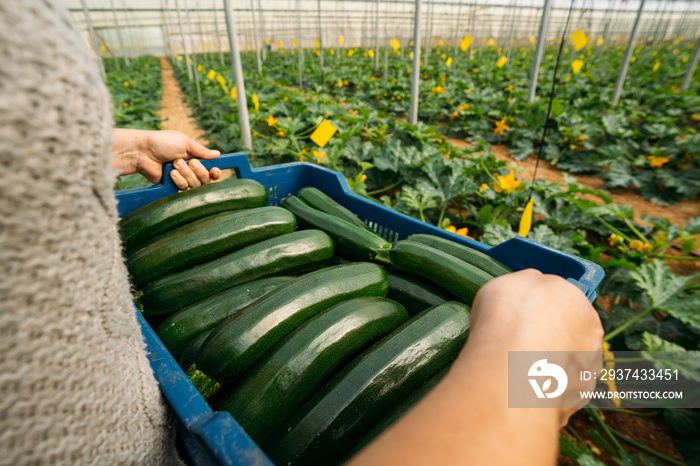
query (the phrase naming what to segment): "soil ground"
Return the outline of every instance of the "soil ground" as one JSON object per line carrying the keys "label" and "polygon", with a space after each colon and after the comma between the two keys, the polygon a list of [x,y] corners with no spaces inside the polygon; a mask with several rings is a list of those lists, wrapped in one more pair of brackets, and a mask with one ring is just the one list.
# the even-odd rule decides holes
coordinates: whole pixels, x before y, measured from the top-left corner
{"label": "soil ground", "polygon": [[[639,417],[621,413],[606,412],[606,421],[613,427],[629,437],[666,455],[679,460],[683,460],[669,434],[669,429],[656,417]],[[198,128],[189,108],[184,101],[182,92],[175,78],[169,63],[162,57],[164,91],[159,116],[164,119],[161,128],[181,131],[203,144],[209,144],[203,137],[204,132]],[[642,199],[637,192],[622,190],[609,190],[616,203],[630,205],[635,208],[637,222],[641,222],[640,214],[669,218],[676,225],[683,226],[690,218],[700,215],[700,200],[683,201],[680,205],[671,207],[658,206]],[[505,146],[491,146],[497,159],[513,162],[522,170],[517,177],[528,181],[532,179],[535,162],[534,158],[521,162],[512,159]],[[583,412],[578,412],[569,423],[586,442],[590,442],[587,431],[595,425]],[[561,172],[546,161],[541,161],[538,170],[538,177],[550,182],[565,183]],[[602,189],[603,180],[577,175],[578,182],[584,186],[593,189]],[[606,450],[603,450],[595,457],[606,464],[614,464],[612,457]],[[461,139],[447,138],[450,143],[462,147],[468,145]],[[574,465],[574,462],[560,455],[559,465]],[[677,261],[667,261],[672,267],[674,262],[678,262],[680,266],[689,266],[694,269],[697,263],[688,264]],[[640,452],[636,448],[624,443],[626,451],[634,453]],[[561,433],[569,435],[564,428]]]}

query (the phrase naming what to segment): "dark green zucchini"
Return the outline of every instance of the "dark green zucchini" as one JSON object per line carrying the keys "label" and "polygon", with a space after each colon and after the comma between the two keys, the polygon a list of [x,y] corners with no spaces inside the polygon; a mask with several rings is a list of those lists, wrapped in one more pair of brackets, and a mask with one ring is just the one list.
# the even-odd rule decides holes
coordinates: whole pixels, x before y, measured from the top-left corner
{"label": "dark green zucchini", "polygon": [[231,382],[263,357],[266,352],[287,334],[315,315],[331,306],[349,299],[366,296],[385,296],[388,287],[386,274],[381,267],[370,263],[354,263],[314,271],[278,288],[242,312],[222,323],[214,330],[198,355],[195,364],[188,370],[188,374],[195,385],[205,397],[219,389],[219,384]]}
{"label": "dark green zucchini", "polygon": [[442,380],[449,370],[449,366],[441,370],[422,385],[409,396],[403,400],[397,405],[363,437],[348,456],[348,459],[361,450],[396,422],[424,397]]}
{"label": "dark green zucchini", "polygon": [[119,224],[120,233],[124,246],[129,253],[145,242],[161,234],[183,225],[219,212],[245,209],[266,206],[268,201],[267,192],[264,186],[254,180],[230,178],[218,183],[212,183],[168,196],[138,209],[122,217]]}
{"label": "dark green zucchini", "polygon": [[347,361],[351,359],[364,349],[408,320],[409,316],[402,305],[394,301],[378,297],[365,297],[345,301],[322,312],[294,331],[274,348],[238,383],[219,409],[230,412],[236,420],[258,445],[264,444],[271,433],[300,406]]}
{"label": "dark green zucchini", "polygon": [[497,260],[481,252],[474,249],[434,235],[426,234],[415,234],[409,236],[407,240],[421,243],[439,250],[458,258],[475,266],[495,277],[507,274],[512,272],[512,270]]}
{"label": "dark green zucchini", "polygon": [[394,300],[404,305],[411,316],[415,315],[426,309],[450,300],[455,300],[448,292],[439,288],[431,283],[417,277],[390,269],[386,269],[388,278],[389,290],[387,294],[387,298]]}
{"label": "dark green zucchini", "polygon": [[467,339],[469,324],[469,306],[453,301],[428,309],[401,326],[358,357],[347,367],[333,378],[298,411],[284,423],[265,451],[276,464],[294,465],[299,464],[333,464],[346,456],[368,431],[397,405],[447,364],[455,359]]}
{"label": "dark green zucchini", "polygon": [[167,349],[177,358],[191,341],[212,330],[220,323],[259,299],[278,287],[296,279],[292,277],[269,277],[235,287],[184,309],[167,318],[158,328],[157,334]]}
{"label": "dark green zucchini", "polygon": [[299,226],[305,228],[315,228],[325,231],[333,240],[337,253],[344,258],[359,261],[373,261],[389,263],[389,250],[392,245],[371,231],[349,223],[339,218],[321,211],[309,206],[293,195],[289,195],[281,201],[281,206],[291,211],[296,217]]}
{"label": "dark green zucchini", "polygon": [[330,237],[320,230],[305,230],[286,234],[254,244],[205,264],[160,278],[144,288],[141,300],[146,315],[169,314],[235,286],[269,276],[281,274],[289,274],[315,267],[331,258],[333,254],[333,243]]}
{"label": "dark green zucchini", "polygon": [[324,193],[318,189],[313,187],[304,187],[296,194],[300,199],[308,205],[316,209],[337,217],[357,226],[371,231],[368,225],[363,222],[360,218],[351,211],[341,205]]}
{"label": "dark green zucchini", "polygon": [[418,275],[440,286],[465,303],[471,305],[478,289],[495,277],[473,265],[444,252],[417,242],[404,240],[394,244],[391,251],[391,259],[393,266],[402,271]]}
{"label": "dark green zucchini", "polygon": [[161,236],[159,241],[136,251],[128,258],[127,265],[134,285],[139,288],[163,276],[199,265],[263,240],[295,231],[297,222],[292,214],[284,208],[270,206],[218,214],[187,224]]}
{"label": "dark green zucchini", "polygon": [[202,346],[211,332],[209,331],[204,333],[189,343],[182,352],[182,353],[179,359],[179,364],[182,369],[186,371],[194,362],[199,351]]}

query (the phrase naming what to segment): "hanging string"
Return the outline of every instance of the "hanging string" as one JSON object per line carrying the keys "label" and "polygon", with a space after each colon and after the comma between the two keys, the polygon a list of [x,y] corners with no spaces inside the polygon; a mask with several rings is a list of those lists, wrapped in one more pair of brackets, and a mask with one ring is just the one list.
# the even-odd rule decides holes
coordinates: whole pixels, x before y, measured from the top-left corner
{"label": "hanging string", "polygon": [[563,29],[553,75],[549,102],[545,120],[541,139],[532,180],[529,187],[528,194],[528,201],[520,221],[519,232],[520,236],[526,237],[531,228],[534,198],[533,197],[533,191],[540,160],[542,155],[555,94],[557,82],[557,76],[561,57],[564,46],[566,40],[566,36],[570,21],[572,16],[575,0],[572,0],[566,21]]}

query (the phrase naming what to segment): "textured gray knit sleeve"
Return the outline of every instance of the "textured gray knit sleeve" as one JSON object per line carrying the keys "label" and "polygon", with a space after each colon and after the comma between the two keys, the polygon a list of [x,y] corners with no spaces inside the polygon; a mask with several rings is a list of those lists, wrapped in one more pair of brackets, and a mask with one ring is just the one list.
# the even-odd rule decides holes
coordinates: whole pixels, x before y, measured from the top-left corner
{"label": "textured gray knit sleeve", "polygon": [[57,0],[1,0],[0,5],[0,464],[179,464],[173,441],[173,424],[148,363],[130,299],[129,286],[116,225],[117,217],[110,160],[111,133],[110,98],[84,42],[74,29],[70,17]]}

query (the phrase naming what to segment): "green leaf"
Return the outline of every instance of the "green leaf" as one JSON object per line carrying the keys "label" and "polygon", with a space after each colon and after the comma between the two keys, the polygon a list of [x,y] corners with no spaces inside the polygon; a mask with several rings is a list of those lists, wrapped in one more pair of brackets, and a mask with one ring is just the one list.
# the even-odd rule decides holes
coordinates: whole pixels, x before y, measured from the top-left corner
{"label": "green leaf", "polygon": [[556,98],[555,97],[552,101],[552,115],[557,116],[562,115],[560,114],[564,113],[565,109],[560,100]]}
{"label": "green leaf", "polygon": [[667,409],[663,411],[663,416],[666,423],[673,431],[682,436],[695,437],[700,437],[700,411],[688,409]]}
{"label": "green leaf", "polygon": [[654,259],[654,261],[643,264],[637,270],[630,273],[630,277],[639,287],[647,293],[653,306],[659,308],[665,308],[664,303],[682,292],[694,278],[693,276],[685,277],[673,274],[668,266],[662,261],[658,259]]}
{"label": "green leaf", "polygon": [[518,234],[509,228],[511,227],[500,224],[489,224],[484,226],[484,233],[479,239],[486,244],[494,246],[514,237]]}
{"label": "green leaf", "polygon": [[658,335],[652,334],[648,332],[644,332],[642,336],[642,341],[646,346],[647,351],[686,351],[683,347],[662,339]]}
{"label": "green leaf", "polygon": [[655,369],[670,369],[671,371],[678,370],[679,374],[688,379],[696,382],[700,382],[700,351],[687,351],[658,351],[654,352],[642,351],[641,354],[643,358],[653,363]]}
{"label": "green leaf", "polygon": [[[700,329],[700,291],[687,297],[675,297],[667,300],[660,307],[676,318],[696,329]],[[691,279],[698,277],[700,275],[696,274],[695,276],[685,277]]]}
{"label": "green leaf", "polygon": [[528,140],[520,140],[514,145],[516,146],[509,149],[510,154],[514,159],[519,161],[523,161],[528,159],[530,155],[535,154],[535,150],[532,141]]}

